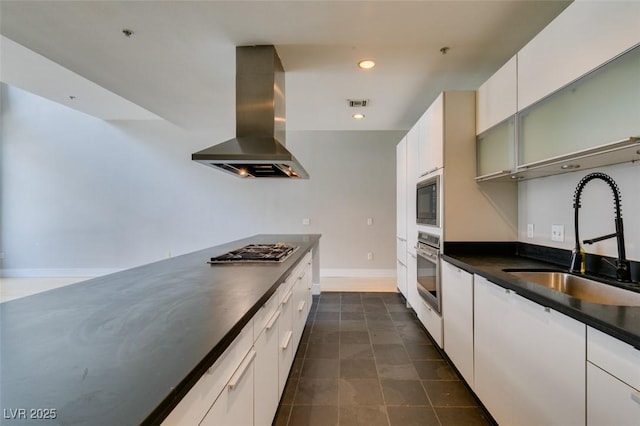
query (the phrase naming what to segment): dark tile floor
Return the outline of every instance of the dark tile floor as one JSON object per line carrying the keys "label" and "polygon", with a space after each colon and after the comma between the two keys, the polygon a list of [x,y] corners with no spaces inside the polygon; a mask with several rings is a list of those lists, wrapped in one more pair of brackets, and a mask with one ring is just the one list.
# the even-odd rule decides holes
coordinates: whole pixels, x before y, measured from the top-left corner
{"label": "dark tile floor", "polygon": [[398,293],[323,293],[316,297],[274,422],[276,426],[335,425],[399,426],[422,425],[486,425],[490,424],[474,398],[448,363],[434,346],[412,311],[406,308],[404,301]]}

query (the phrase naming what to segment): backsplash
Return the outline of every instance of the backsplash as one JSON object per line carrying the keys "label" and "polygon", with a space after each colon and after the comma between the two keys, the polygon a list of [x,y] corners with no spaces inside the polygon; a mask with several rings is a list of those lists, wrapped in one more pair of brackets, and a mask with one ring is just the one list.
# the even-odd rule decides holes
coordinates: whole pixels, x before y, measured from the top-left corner
{"label": "backsplash", "polygon": [[[637,213],[640,209],[640,164],[626,163],[617,165],[524,181],[518,184],[518,240],[525,243],[571,250],[575,245],[573,197],[575,189],[579,181],[590,172],[599,171],[607,174],[615,180],[621,192],[622,215],[625,229],[625,244],[627,259],[640,261],[640,217]],[[613,195],[609,187],[603,182],[594,179],[582,193],[579,215],[579,230],[581,240],[597,237],[615,232]],[[617,258],[616,238],[589,245],[583,245],[586,252],[590,254]],[[564,242],[551,241],[551,225],[564,225]],[[534,238],[528,238],[527,224],[534,224]]]}

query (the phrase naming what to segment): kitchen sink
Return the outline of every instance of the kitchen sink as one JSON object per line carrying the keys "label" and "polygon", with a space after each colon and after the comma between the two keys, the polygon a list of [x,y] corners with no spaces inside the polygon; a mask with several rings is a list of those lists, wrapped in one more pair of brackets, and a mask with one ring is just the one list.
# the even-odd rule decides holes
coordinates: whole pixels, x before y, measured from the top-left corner
{"label": "kitchen sink", "polygon": [[583,277],[574,275],[561,271],[521,270],[505,269],[504,271],[510,274],[528,281],[565,294],[575,298],[589,302],[606,305],[625,306],[640,306],[640,293],[620,288]]}

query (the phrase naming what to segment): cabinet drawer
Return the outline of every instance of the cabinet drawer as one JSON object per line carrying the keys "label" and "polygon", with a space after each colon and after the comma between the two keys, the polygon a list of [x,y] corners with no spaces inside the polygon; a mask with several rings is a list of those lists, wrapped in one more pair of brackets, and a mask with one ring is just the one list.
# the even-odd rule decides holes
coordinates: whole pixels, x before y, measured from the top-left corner
{"label": "cabinet drawer", "polygon": [[249,352],[253,344],[253,320],[251,320],[226,350],[193,387],[164,421],[162,426],[173,425],[199,424],[242,361]]}
{"label": "cabinet drawer", "polygon": [[587,327],[587,360],[636,389],[640,391],[640,351],[634,347],[593,328]]}
{"label": "cabinet drawer", "polygon": [[618,426],[635,425],[639,423],[640,415],[640,393],[636,390],[589,362],[587,362],[587,381],[588,385],[587,396],[587,426]]}
{"label": "cabinet drawer", "polygon": [[259,310],[254,317],[254,341],[258,339],[259,336],[262,332],[266,325],[270,320],[279,306],[281,298],[281,290],[283,286],[281,284],[278,288],[270,298]]}

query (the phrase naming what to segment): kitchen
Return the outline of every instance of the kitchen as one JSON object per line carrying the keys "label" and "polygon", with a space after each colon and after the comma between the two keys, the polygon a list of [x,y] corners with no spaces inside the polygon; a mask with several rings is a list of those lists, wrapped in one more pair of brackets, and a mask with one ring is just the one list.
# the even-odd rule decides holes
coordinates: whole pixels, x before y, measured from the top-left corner
{"label": "kitchen", "polygon": [[[232,136],[233,90],[226,91],[228,107],[222,116],[211,114],[203,122],[216,129],[212,132],[186,132],[159,120],[118,121],[117,126],[81,115],[3,86],[12,114],[3,116],[3,181],[3,206],[15,206],[3,208],[3,268],[53,274],[100,275],[259,233],[323,233],[321,253],[326,276],[363,275],[391,277],[396,274],[393,248],[395,215],[393,208],[395,173],[390,162],[395,156],[395,146],[434,97],[424,96],[419,112],[406,119],[409,124],[388,130],[368,129],[357,131],[306,131],[305,124],[295,124],[296,109],[288,108],[287,145],[312,175],[309,181],[259,181],[245,182],[190,162],[191,153]],[[578,180],[557,177],[549,189],[544,178],[519,184],[532,196],[519,200],[524,206],[525,224],[536,223],[535,243],[550,245],[546,229],[558,222],[565,224],[569,249],[572,207],[562,210],[562,217],[547,217],[548,212],[535,210],[545,204],[550,190],[557,191],[553,199],[559,203],[571,195]],[[628,212],[638,205],[637,194],[623,185],[637,178],[637,167],[613,166],[611,173],[622,188],[624,209]],[[12,135],[57,141],[54,146],[42,144],[41,151],[22,150],[10,141]],[[633,230],[638,228],[630,214],[625,215],[629,259],[638,259]],[[184,114],[175,121],[196,120],[201,112],[182,105]],[[178,80],[166,83],[166,95],[178,101]],[[296,95],[294,72],[287,86],[287,100]],[[474,90],[496,70],[497,66],[469,86]],[[27,175],[16,171],[27,160],[34,164]],[[22,227],[24,215],[35,216],[28,229]],[[30,125],[20,124],[34,108],[42,113],[28,118]],[[96,146],[87,145],[87,139],[100,146],[100,158],[96,160]],[[135,30],[130,42],[145,32]],[[71,167],[75,171],[72,175],[60,172]],[[336,125],[352,130],[352,123]],[[210,77],[194,74],[194,80]],[[373,98],[369,118],[375,112]],[[373,260],[367,260],[367,252],[373,252]],[[171,64],[157,63],[175,71]],[[136,96],[136,89],[129,87],[131,96]],[[303,218],[310,218],[309,225],[303,225]],[[125,37],[110,42],[125,43]],[[455,55],[455,47],[444,58]],[[345,170],[346,178],[335,170]],[[596,221],[582,218],[584,224]],[[230,221],[243,226],[228,226]],[[601,216],[610,217],[608,209]]]}

